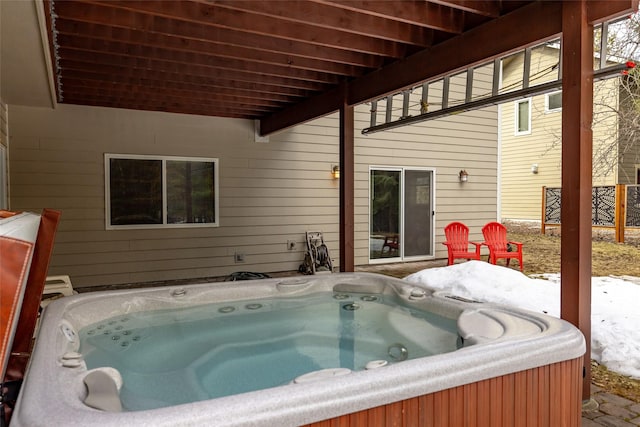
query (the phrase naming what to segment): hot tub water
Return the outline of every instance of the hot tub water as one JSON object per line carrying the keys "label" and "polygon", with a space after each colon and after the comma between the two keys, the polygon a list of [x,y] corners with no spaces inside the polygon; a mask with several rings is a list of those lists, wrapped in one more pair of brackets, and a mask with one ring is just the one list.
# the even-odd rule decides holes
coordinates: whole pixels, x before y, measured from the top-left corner
{"label": "hot tub water", "polygon": [[453,351],[459,347],[456,321],[407,306],[391,295],[379,295],[323,292],[296,298],[290,297],[230,302],[167,310],[131,313],[106,319],[83,328],[80,332],[80,349],[88,368],[113,367],[121,373],[124,385],[119,393],[125,410],[142,410],[237,394],[287,384],[302,375],[330,368],[344,368],[354,371],[364,370],[371,361],[384,361],[391,363]]}

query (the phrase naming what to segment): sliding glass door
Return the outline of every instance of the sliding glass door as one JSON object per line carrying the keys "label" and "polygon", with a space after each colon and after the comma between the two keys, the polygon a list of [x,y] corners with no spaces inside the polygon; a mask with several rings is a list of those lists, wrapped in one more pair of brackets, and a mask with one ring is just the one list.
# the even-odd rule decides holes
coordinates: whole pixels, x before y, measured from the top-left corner
{"label": "sliding glass door", "polygon": [[369,252],[371,261],[393,261],[423,259],[433,257],[433,217],[434,171],[429,169],[373,167],[370,170],[370,238]]}

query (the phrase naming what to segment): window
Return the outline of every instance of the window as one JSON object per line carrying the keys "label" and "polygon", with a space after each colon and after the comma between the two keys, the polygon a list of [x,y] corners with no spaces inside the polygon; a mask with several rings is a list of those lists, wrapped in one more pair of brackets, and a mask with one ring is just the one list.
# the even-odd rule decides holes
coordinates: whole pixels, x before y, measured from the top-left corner
{"label": "window", "polygon": [[133,228],[188,227],[209,227],[218,226],[218,159],[146,156],[105,154],[106,229]]}
{"label": "window", "polygon": [[561,110],[562,106],[562,94],[561,90],[556,92],[550,93],[545,95],[545,112],[556,112]]}
{"label": "window", "polygon": [[527,98],[529,99],[515,102],[515,135],[531,134],[531,98]]}

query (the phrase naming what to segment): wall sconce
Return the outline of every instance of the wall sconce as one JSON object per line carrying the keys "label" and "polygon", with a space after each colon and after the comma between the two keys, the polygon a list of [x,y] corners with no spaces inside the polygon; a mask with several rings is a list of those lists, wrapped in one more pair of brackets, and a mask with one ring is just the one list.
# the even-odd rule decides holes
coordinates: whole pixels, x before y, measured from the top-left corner
{"label": "wall sconce", "polygon": [[340,169],[339,165],[336,165],[332,167],[332,172],[331,172],[334,179],[339,179],[340,177]]}
{"label": "wall sconce", "polygon": [[532,164],[531,167],[531,171],[533,174],[537,174],[538,172],[538,164]]}
{"label": "wall sconce", "polygon": [[459,178],[460,182],[467,182],[468,180],[468,175],[469,175],[467,171],[465,170],[461,170],[459,173]]}

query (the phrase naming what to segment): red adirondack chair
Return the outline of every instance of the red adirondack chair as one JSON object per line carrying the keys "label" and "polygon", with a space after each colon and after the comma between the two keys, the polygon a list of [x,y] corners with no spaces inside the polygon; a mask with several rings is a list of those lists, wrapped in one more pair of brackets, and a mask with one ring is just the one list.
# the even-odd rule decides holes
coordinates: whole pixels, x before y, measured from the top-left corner
{"label": "red adirondack chair", "polygon": [[[469,228],[464,224],[460,222],[452,222],[445,227],[444,229],[446,240],[443,244],[447,246],[448,252],[448,265],[452,265],[455,259],[457,258],[480,260],[480,250],[482,243],[474,242],[469,242]],[[470,244],[475,246],[475,250],[470,251],[469,248]]]}
{"label": "red adirondack chair", "polygon": [[519,242],[509,241],[507,239],[507,230],[505,226],[497,222],[489,222],[481,229],[485,240],[484,244],[488,246],[490,251],[489,260],[490,263],[495,265],[498,259],[502,258],[506,259],[506,265],[509,266],[510,259],[517,259],[519,262],[520,270],[523,271],[522,250],[523,244]]}

